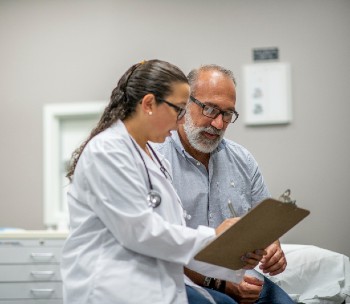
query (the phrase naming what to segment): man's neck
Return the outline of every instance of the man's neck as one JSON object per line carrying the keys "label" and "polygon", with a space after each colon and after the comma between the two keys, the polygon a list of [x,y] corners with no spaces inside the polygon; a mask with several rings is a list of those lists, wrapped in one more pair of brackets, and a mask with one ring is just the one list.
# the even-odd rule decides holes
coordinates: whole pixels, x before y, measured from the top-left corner
{"label": "man's neck", "polygon": [[187,153],[188,153],[195,159],[201,162],[207,169],[208,171],[208,166],[210,157],[210,153],[204,153],[197,150],[192,147],[189,142],[186,134],[182,126],[178,128],[178,131],[179,137],[182,144]]}

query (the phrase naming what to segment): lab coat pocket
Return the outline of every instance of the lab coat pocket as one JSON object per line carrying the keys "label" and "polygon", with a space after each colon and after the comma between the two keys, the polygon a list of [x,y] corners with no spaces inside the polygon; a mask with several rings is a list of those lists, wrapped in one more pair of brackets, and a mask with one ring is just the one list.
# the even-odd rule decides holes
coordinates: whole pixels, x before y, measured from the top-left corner
{"label": "lab coat pocket", "polygon": [[161,282],[159,272],[160,270],[155,259],[135,254],[133,257],[132,253],[127,259],[100,261],[103,265],[99,273],[99,277],[94,288],[94,297],[96,297],[96,303],[131,303],[131,298],[133,303],[162,303],[162,293]]}

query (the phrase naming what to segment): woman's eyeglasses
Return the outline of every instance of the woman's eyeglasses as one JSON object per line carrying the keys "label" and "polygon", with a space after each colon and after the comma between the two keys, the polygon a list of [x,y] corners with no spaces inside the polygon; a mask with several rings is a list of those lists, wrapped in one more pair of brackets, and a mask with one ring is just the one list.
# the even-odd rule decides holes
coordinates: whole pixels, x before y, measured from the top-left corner
{"label": "woman's eyeglasses", "polygon": [[184,108],[182,108],[164,99],[157,98],[158,100],[163,102],[169,106],[175,109],[178,114],[177,119],[177,120],[181,120],[185,114],[186,113],[186,109]]}

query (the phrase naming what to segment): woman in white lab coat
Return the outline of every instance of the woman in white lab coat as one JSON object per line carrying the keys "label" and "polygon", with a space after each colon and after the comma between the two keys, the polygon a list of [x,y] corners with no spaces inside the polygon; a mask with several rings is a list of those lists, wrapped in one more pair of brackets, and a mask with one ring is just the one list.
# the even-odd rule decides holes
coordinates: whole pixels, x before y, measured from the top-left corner
{"label": "woman in white lab coat", "polygon": [[187,303],[183,272],[183,268],[201,248],[214,238],[216,234],[228,228],[233,222],[229,220],[220,225],[216,230],[202,226],[197,229],[184,227],[184,216],[187,216],[171,183],[171,177],[166,161],[154,152],[147,142],[163,142],[182,120],[190,93],[186,77],[178,68],[164,61],[152,60],[134,65],[122,76],[112,94],[111,99],[98,124],[87,140],[73,155],[71,166],[67,175],[71,181],[68,196],[70,216],[70,234],[64,246],[61,268],[63,283],[64,303],[69,304],[82,303],[86,304],[167,303]]}

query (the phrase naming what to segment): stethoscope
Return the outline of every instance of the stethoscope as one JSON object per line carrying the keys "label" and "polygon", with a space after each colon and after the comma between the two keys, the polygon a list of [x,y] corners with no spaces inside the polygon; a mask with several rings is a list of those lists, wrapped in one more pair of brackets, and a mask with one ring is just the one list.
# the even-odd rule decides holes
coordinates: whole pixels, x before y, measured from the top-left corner
{"label": "stethoscope", "polygon": [[[159,192],[154,189],[151,180],[148,168],[147,167],[144,159],[142,155],[133,138],[130,137],[131,140],[140,157],[141,158],[145,168],[147,174],[149,185],[149,191],[146,198],[148,203],[148,206],[154,208],[158,207],[161,203],[161,196]],[[167,180],[171,180],[171,176],[164,166],[163,165],[159,158],[151,146],[147,143],[147,146],[155,157],[159,165],[159,167],[161,171]],[[182,203],[180,202],[179,202],[183,210],[183,214],[186,219],[189,220],[191,219],[191,215],[187,213],[187,212],[183,207]]]}

